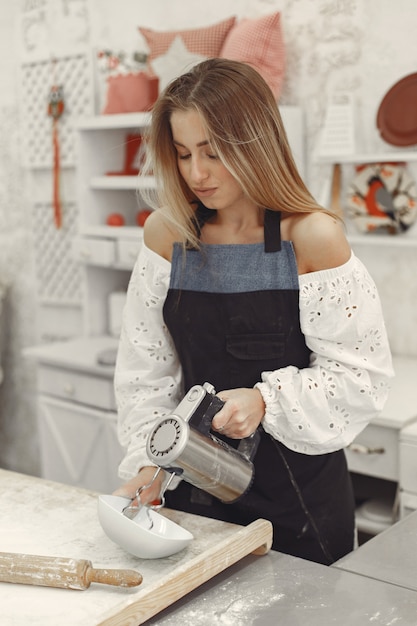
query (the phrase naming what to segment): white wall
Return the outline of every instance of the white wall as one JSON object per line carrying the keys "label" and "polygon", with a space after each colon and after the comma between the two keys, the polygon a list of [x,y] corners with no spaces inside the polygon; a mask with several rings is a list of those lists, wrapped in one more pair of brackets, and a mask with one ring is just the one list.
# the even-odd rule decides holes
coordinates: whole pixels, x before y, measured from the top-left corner
{"label": "white wall", "polygon": [[3,370],[3,381],[0,385],[0,466],[16,468],[24,472],[36,472],[38,468],[38,457],[36,423],[36,408],[32,404],[31,392],[34,387],[35,379],[33,369],[22,357],[21,350],[33,342],[35,327],[34,313],[35,291],[31,251],[31,234],[28,222],[26,180],[26,173],[21,166],[18,94],[18,51],[16,29],[17,7],[15,3],[3,2],[0,11],[0,233],[0,292],[4,292],[4,300],[0,304],[0,365]]}
{"label": "white wall", "polygon": [[[22,100],[16,85],[22,58],[44,58],[83,45],[92,50],[101,47],[130,50],[143,49],[144,43],[136,29],[140,25],[161,29],[196,27],[215,22],[231,15],[251,17],[280,10],[287,53],[287,73],[281,100],[282,104],[296,104],[304,107],[307,154],[311,157],[322,125],[328,99],[333,92],[348,90],[354,97],[359,152],[388,148],[379,137],[375,125],[376,112],[382,97],[395,81],[417,69],[417,6],[414,0],[246,0],[213,0],[203,3],[190,0],[23,0],[16,2],[2,2],[0,9],[0,121],[3,130],[0,136],[0,233],[22,238],[27,243],[13,246],[13,263],[4,262],[5,248],[0,246],[0,273],[11,281],[9,300],[13,315],[7,322],[9,345],[6,363],[9,378],[0,398],[0,464],[19,469],[36,471],[37,461],[34,437],[34,407],[30,406],[26,396],[33,386],[32,373],[20,355],[21,346],[36,341],[36,331],[32,317],[35,301],[29,247],[26,240],[30,238],[29,201],[26,195],[25,178],[16,152],[17,132],[21,125],[17,113]],[[417,280],[417,250],[358,248],[358,252],[367,263],[380,289],[392,345],[395,352],[417,356]],[[309,164],[309,183],[313,193],[318,194],[328,170]]]}

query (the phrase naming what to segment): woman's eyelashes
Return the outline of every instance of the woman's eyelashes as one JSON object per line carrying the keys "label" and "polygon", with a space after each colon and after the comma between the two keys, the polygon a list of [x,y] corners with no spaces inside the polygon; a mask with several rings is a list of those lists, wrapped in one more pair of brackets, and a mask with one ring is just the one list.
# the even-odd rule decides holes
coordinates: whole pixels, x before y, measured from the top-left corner
{"label": "woman's eyelashes", "polygon": [[[178,154],[178,159],[182,160],[186,160],[190,158],[191,158],[191,154]],[[218,158],[217,154],[207,153],[206,156],[208,158],[211,160],[217,160]]]}

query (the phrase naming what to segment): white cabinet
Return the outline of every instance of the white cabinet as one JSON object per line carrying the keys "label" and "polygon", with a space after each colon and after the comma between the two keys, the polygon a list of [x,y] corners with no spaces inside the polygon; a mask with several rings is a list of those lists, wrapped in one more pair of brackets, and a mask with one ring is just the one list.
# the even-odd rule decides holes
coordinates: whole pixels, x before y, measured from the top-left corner
{"label": "white cabinet", "polygon": [[393,361],[395,374],[387,402],[381,414],[366,427],[346,452],[349,467],[352,471],[362,474],[398,482],[400,478],[399,445],[400,433],[403,428],[417,419],[417,388],[415,382],[417,378],[417,359],[404,357],[394,356]]}
{"label": "white cabinet", "polygon": [[100,356],[116,350],[117,340],[111,337],[86,337],[65,342],[26,349],[26,355],[38,360],[38,428],[40,443],[42,477],[103,492],[112,492],[120,482],[117,471],[124,454],[117,440],[117,418],[113,387],[113,366],[100,363]]}
{"label": "white cabinet", "polygon": [[76,260],[83,263],[107,267],[113,267],[116,262],[116,243],[113,239],[97,238],[87,236],[83,237],[77,237],[73,243],[73,255]]}
{"label": "white cabinet", "polygon": [[[368,534],[376,534],[404,514],[400,506],[399,496],[405,489],[411,496],[410,483],[414,480],[417,464],[404,463],[404,453],[410,449],[402,442],[406,438],[402,435],[417,424],[417,359],[395,356],[393,362],[396,375],[386,404],[381,414],[367,426],[346,451],[348,466],[353,473],[357,496],[364,501],[358,508],[356,518],[358,529]],[[417,483],[414,490],[414,501],[417,509]],[[417,452],[417,439],[412,449]]]}
{"label": "white cabinet", "polygon": [[116,413],[101,411],[83,405],[79,405],[40,394],[38,398],[38,424],[41,447],[41,462],[42,474],[44,478],[101,492],[111,492],[121,483],[116,472],[123,455],[117,440],[117,418]]}

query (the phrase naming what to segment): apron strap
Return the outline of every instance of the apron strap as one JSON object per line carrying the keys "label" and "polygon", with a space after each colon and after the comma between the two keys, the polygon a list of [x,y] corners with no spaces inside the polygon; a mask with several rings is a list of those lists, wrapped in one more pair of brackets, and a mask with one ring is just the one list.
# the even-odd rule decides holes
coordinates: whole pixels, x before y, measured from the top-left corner
{"label": "apron strap", "polygon": [[280,230],[281,216],[281,211],[266,209],[264,219],[264,231],[265,251],[266,253],[273,252],[277,252],[281,250],[281,234]]}
{"label": "apron strap", "polygon": [[[266,209],[264,219],[264,231],[265,253],[281,251],[281,234],[280,230],[281,216],[281,211]],[[200,238],[201,230],[205,223],[216,211],[208,208],[199,203],[196,210],[195,217],[195,225],[198,237]]]}

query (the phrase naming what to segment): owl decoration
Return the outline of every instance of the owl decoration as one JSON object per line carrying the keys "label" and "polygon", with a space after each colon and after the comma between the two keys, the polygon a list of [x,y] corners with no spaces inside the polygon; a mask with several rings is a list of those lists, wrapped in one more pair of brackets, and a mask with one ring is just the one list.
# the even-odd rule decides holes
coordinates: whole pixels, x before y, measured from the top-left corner
{"label": "owl decoration", "polygon": [[52,85],[49,95],[48,102],[48,115],[55,119],[59,119],[63,113],[64,109],[64,94],[62,85]]}
{"label": "owl decoration", "polygon": [[60,196],[60,150],[58,128],[58,121],[64,111],[64,94],[62,85],[53,85],[50,90],[48,98],[48,105],[47,110],[48,116],[52,118],[52,137],[53,159],[53,196],[54,220],[56,228],[61,228],[62,224],[62,214]]}

